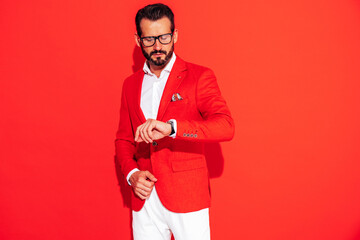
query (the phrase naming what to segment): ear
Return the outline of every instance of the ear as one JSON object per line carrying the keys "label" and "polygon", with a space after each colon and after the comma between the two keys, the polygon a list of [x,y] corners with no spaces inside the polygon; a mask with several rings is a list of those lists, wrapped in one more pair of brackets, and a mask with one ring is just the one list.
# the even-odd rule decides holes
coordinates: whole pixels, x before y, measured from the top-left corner
{"label": "ear", "polygon": [[141,44],[140,39],[140,38],[136,32],[134,35],[134,37],[135,41],[138,47],[142,46],[139,44]]}
{"label": "ear", "polygon": [[173,39],[174,43],[176,43],[178,39],[178,29],[175,29],[173,33]]}

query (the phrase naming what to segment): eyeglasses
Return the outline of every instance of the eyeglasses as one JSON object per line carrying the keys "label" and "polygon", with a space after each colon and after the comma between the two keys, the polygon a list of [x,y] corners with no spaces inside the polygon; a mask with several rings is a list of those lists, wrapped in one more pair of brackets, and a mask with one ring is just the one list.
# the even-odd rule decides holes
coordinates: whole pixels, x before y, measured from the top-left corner
{"label": "eyeglasses", "polygon": [[144,47],[149,47],[153,46],[156,42],[157,38],[158,39],[160,43],[164,45],[169,44],[172,40],[173,33],[168,33],[167,34],[163,34],[158,36],[152,36],[144,37],[140,38],[141,41]]}

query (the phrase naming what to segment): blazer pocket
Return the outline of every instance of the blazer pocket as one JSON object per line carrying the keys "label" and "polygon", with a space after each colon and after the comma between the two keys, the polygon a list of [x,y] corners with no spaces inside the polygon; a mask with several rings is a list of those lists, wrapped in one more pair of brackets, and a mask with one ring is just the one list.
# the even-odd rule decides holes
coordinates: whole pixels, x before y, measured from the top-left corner
{"label": "blazer pocket", "polygon": [[184,160],[173,160],[172,163],[172,168],[174,172],[185,171],[186,171],[203,168],[207,167],[205,158],[201,157],[197,158],[196,158]]}

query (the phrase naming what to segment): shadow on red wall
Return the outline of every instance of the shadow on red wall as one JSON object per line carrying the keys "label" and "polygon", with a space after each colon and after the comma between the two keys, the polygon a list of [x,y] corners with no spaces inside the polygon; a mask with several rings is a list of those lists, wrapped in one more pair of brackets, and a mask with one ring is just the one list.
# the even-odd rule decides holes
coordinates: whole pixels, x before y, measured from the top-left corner
{"label": "shadow on red wall", "polygon": [[[132,189],[131,188],[127,183],[124,176],[121,171],[120,165],[116,157],[117,156],[114,156],[114,160],[116,176],[118,181],[119,189],[120,187],[120,192],[122,196],[123,202],[123,206],[129,209],[129,218],[132,218],[131,209],[131,193]],[[132,221],[130,221],[129,228],[131,232],[131,236],[132,236],[132,227],[131,225]],[[130,240],[134,239],[132,237],[130,239]]]}
{"label": "shadow on red wall", "polygon": [[136,45],[134,46],[133,55],[133,65],[132,67],[133,73],[137,72],[138,70],[143,69],[142,68],[144,64],[145,58],[142,53],[141,48]]}

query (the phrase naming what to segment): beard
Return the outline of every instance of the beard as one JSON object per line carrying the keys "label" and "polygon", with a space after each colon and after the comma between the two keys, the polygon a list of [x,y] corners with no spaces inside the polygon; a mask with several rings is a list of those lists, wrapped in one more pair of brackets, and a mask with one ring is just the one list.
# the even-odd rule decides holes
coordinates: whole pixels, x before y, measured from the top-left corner
{"label": "beard", "polygon": [[[172,44],[172,46],[169,52],[167,52],[163,50],[155,50],[151,52],[149,53],[151,54],[146,53],[146,52],[141,44],[141,49],[144,56],[147,60],[148,61],[157,66],[164,66],[168,63],[171,58],[174,51],[174,44]],[[157,57],[156,59],[152,59],[151,56],[158,53],[162,53],[165,54],[165,59],[161,59],[161,57]]]}

